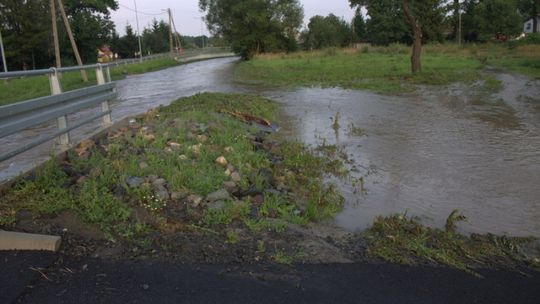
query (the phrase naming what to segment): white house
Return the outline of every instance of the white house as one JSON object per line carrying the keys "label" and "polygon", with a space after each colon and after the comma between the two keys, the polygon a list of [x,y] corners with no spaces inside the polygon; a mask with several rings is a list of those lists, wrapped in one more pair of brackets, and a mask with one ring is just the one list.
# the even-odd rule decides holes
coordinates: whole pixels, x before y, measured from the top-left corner
{"label": "white house", "polygon": [[[530,19],[524,23],[524,33],[532,33],[533,31],[533,20],[532,18]],[[538,16],[536,17],[537,21],[537,32],[540,32],[540,16]]]}

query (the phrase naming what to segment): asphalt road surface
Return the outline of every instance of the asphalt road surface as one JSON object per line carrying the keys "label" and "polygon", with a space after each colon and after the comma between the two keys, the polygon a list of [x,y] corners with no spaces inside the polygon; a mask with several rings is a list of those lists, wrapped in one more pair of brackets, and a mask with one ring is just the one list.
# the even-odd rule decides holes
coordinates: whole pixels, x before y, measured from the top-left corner
{"label": "asphalt road surface", "polygon": [[46,253],[10,252],[0,252],[0,303],[226,303],[491,303],[540,303],[540,273],[526,275],[515,272],[487,270],[481,272],[483,279],[464,272],[447,268],[413,267],[381,263],[377,264],[368,263],[348,264],[281,266],[271,265],[186,265],[152,261],[111,261],[88,258],[74,259]]}

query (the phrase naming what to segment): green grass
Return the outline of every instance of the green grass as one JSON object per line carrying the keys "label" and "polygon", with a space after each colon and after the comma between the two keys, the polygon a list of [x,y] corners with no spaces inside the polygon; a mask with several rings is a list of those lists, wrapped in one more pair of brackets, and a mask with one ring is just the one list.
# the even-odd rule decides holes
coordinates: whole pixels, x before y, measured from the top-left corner
{"label": "green grass", "polygon": [[383,93],[394,93],[412,91],[416,85],[445,85],[455,82],[468,82],[482,78],[479,72],[487,62],[502,68],[536,77],[540,76],[540,52],[536,46],[523,46],[512,50],[498,45],[472,45],[460,48],[456,45],[425,45],[422,59],[423,67],[422,72],[413,75],[410,71],[409,47],[401,45],[392,45],[388,47],[369,47],[359,50],[342,50],[330,49],[325,51],[303,52],[288,54],[272,54],[262,55],[252,60],[241,63],[235,71],[235,79],[238,83],[274,86],[308,86],[339,87],[366,90]]}
{"label": "green grass", "polygon": [[[6,83],[0,83],[0,106],[34,98],[50,95],[49,82],[47,76],[36,76],[20,79],[13,79]],[[182,64],[170,58],[161,58],[153,60],[124,66],[113,67],[111,70],[111,77],[115,80],[121,79],[127,75],[139,74],[158,70]],[[60,81],[63,91],[68,91],[81,88],[88,86],[95,85],[96,81],[95,72],[92,70],[88,70],[87,73],[89,81],[85,83],[82,79],[80,72],[71,72],[63,73]]]}
{"label": "green grass", "polygon": [[[343,200],[334,188],[322,184],[322,175],[340,166],[338,162],[317,156],[302,144],[281,140],[277,135],[270,150],[255,149],[252,140],[256,130],[227,113],[236,111],[273,121],[277,121],[278,105],[264,98],[248,95],[222,94],[200,94],[173,102],[170,106],[157,109],[137,120],[138,127],[120,129],[95,143],[91,142],[86,150],[75,149],[60,163],[52,160],[32,174],[31,178],[22,179],[0,197],[0,226],[10,227],[16,223],[16,215],[25,210],[31,212],[34,217],[52,216],[66,210],[76,213],[82,221],[95,225],[110,237],[145,238],[144,234],[151,230],[166,231],[169,223],[182,222],[205,231],[224,231],[227,226],[240,225],[255,234],[264,230],[284,231],[286,222],[302,225],[330,217],[340,210]],[[192,206],[181,198],[173,200],[160,199],[151,184],[146,181],[136,188],[130,188],[125,179],[136,177],[144,179],[154,176],[165,179],[168,191],[203,197],[224,187],[224,182],[232,180],[215,161],[222,155],[240,176],[237,186],[242,192],[254,189],[261,192],[276,187],[265,176],[271,175],[273,179],[292,193],[280,192],[264,195],[264,203],[254,206],[250,197],[232,198],[225,201],[222,208],[211,209],[203,203],[202,207]],[[135,208],[145,208],[155,219],[155,225],[150,227],[135,220],[132,215]],[[171,218],[171,211],[184,208],[183,218]],[[269,161],[270,157],[285,160],[276,164]],[[257,218],[251,215],[253,208],[257,209]],[[175,149],[170,148],[171,142],[176,143]]]}
{"label": "green grass", "polygon": [[491,235],[474,235],[468,237],[455,233],[455,222],[466,219],[455,211],[448,218],[445,230],[427,227],[422,225],[417,218],[411,218],[404,215],[395,215],[387,217],[376,217],[373,226],[364,233],[367,237],[368,243],[367,253],[371,256],[381,258],[392,263],[413,264],[420,262],[428,262],[441,264],[474,273],[474,268],[499,264],[511,267],[517,265],[530,264],[534,267],[534,261],[530,261],[520,253],[520,246],[533,240],[529,238],[518,238],[502,237]]}

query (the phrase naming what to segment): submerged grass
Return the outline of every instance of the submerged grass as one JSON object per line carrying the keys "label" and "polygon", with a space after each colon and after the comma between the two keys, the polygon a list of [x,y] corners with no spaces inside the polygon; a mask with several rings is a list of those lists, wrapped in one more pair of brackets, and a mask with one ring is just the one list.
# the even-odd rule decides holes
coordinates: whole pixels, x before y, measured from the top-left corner
{"label": "submerged grass", "polygon": [[446,229],[429,228],[421,224],[417,218],[398,215],[376,218],[373,225],[365,233],[368,238],[368,255],[380,258],[393,263],[412,264],[419,262],[430,262],[444,265],[475,273],[473,268],[499,265],[505,265],[511,268],[513,264],[530,264],[534,266],[534,262],[524,255],[520,251],[521,246],[533,242],[532,238],[517,238],[489,235],[473,235],[466,237],[455,232],[455,222],[466,219],[455,210],[449,217],[446,224]]}
{"label": "submerged grass", "polygon": [[454,82],[468,82],[482,78],[479,72],[486,63],[535,77],[540,77],[540,51],[537,46],[523,46],[513,49],[497,45],[469,45],[463,48],[453,44],[443,45],[428,45],[424,47],[422,73],[410,74],[409,47],[397,44],[386,47],[365,47],[359,50],[346,49],[342,50],[303,52],[288,54],[277,54],[261,55],[253,60],[241,63],[235,71],[235,80],[240,83],[276,86],[309,86],[338,87],[367,90],[384,93],[394,93],[412,91],[415,85],[445,85]]}

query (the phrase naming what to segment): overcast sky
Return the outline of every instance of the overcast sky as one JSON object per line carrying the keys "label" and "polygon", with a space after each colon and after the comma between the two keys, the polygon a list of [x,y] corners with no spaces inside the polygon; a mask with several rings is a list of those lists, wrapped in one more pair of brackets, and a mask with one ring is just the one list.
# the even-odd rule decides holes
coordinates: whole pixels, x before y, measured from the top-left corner
{"label": "overcast sky", "polygon": [[[201,34],[201,26],[205,34],[209,35],[206,26],[202,26],[201,19],[202,14],[199,10],[198,5],[198,0],[136,0],[139,13],[140,31],[151,22],[153,18],[167,20],[165,14],[161,13],[161,9],[171,8],[177,29],[182,35],[190,35],[197,36]],[[348,0],[301,0],[305,14],[305,25],[313,15],[327,15],[331,13],[350,21],[354,15],[354,10],[350,8]],[[135,9],[134,0],[118,0],[120,6],[118,10],[111,13],[112,19],[115,23],[120,34],[124,34],[124,29],[127,23],[131,24],[136,31],[136,25],[135,12],[129,9]]]}

